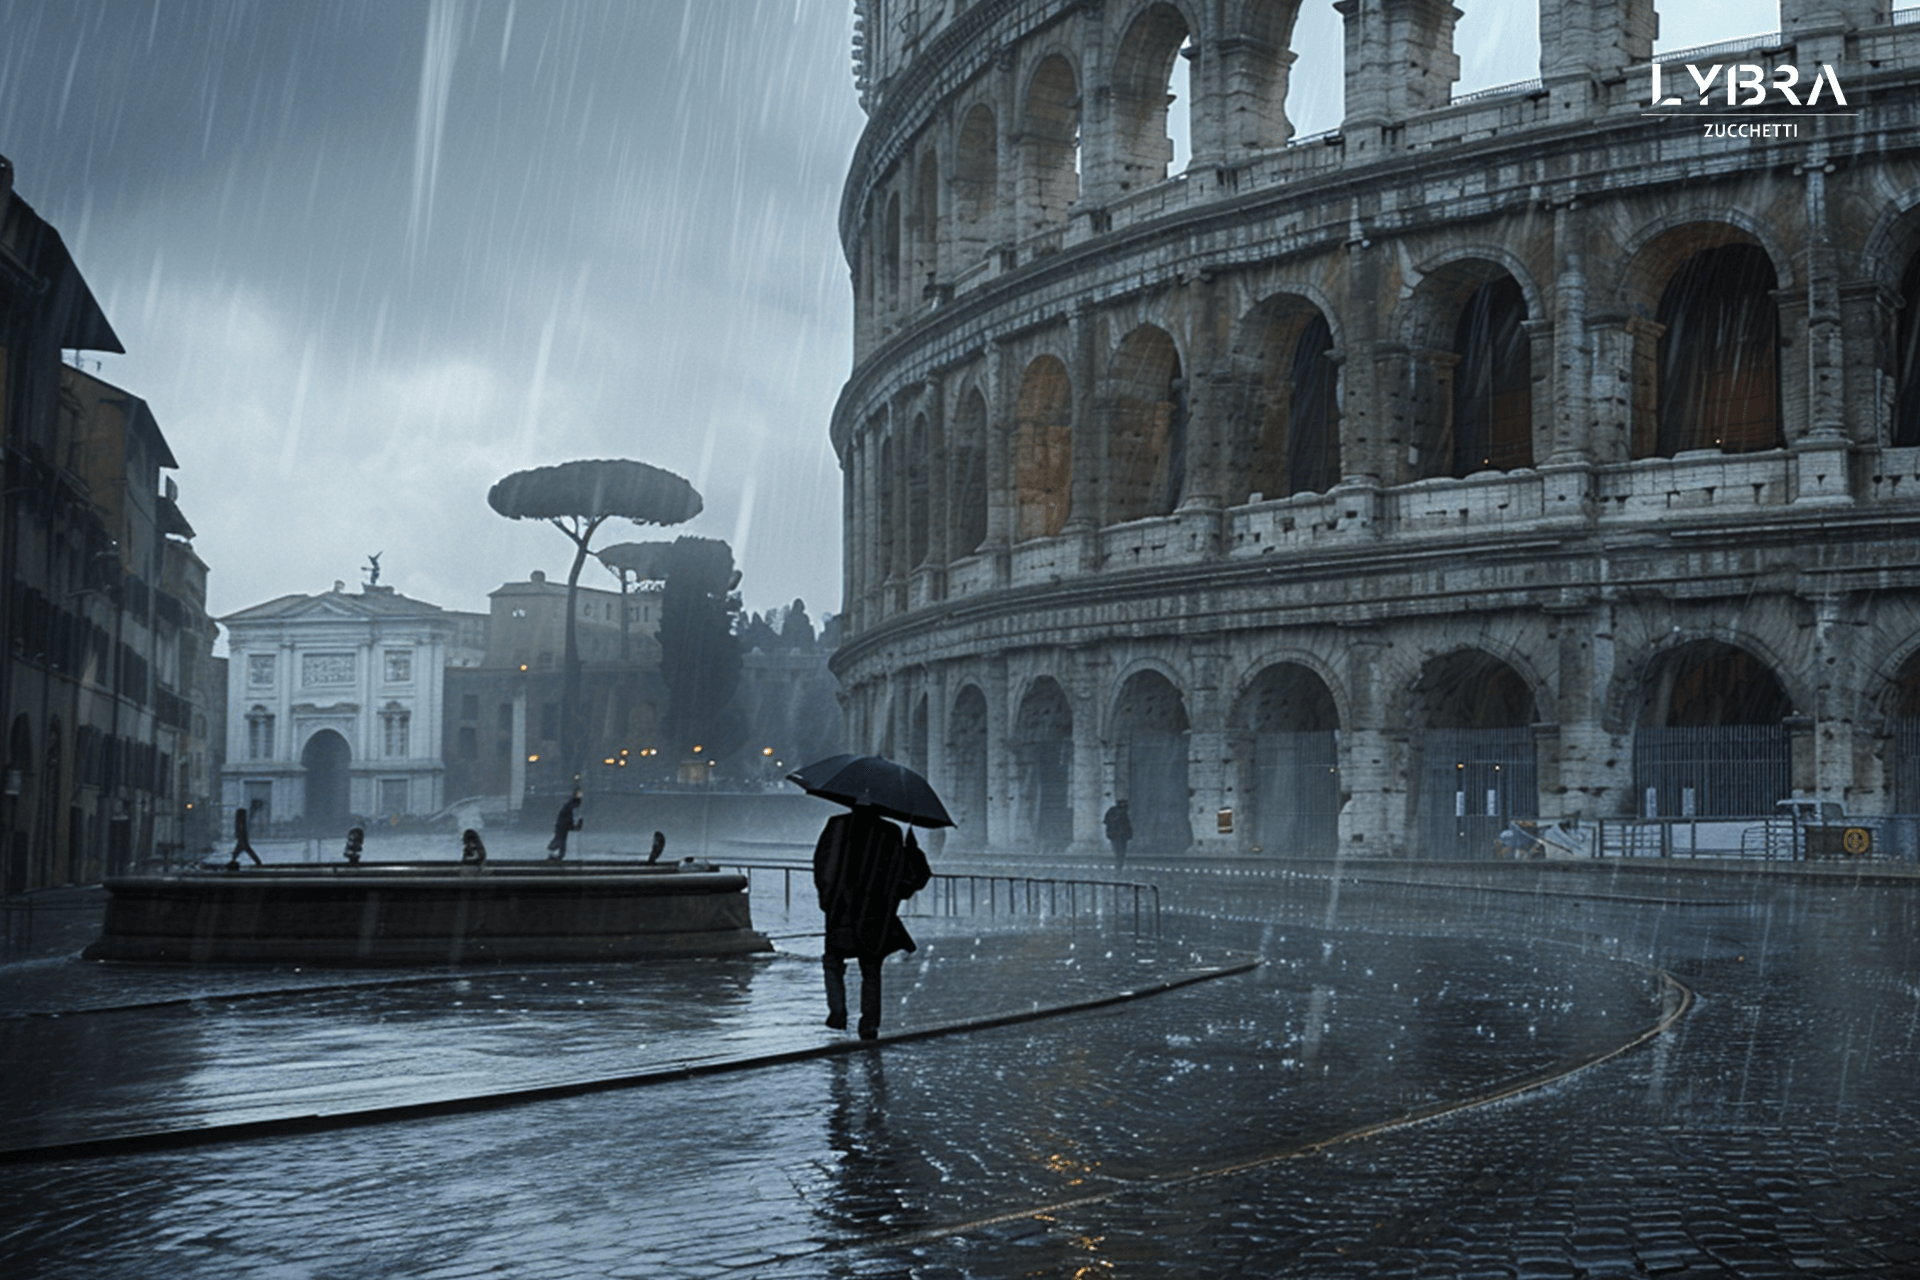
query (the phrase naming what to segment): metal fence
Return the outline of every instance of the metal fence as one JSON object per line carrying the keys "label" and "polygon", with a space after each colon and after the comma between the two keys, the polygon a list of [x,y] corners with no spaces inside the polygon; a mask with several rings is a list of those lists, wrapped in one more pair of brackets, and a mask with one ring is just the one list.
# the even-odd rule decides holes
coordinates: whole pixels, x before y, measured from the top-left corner
{"label": "metal fence", "polygon": [[1787,728],[1782,724],[1697,727],[1642,726],[1634,735],[1633,765],[1639,816],[1646,818],[1731,818],[1772,813],[1776,802],[1791,796],[1791,753]]}
{"label": "metal fence", "polygon": [[1495,857],[1498,833],[1515,818],[1533,819],[1538,812],[1534,734],[1528,726],[1483,729],[1439,728],[1424,731],[1417,742],[1419,787],[1416,815],[1418,851],[1424,857],[1471,859]]}
{"label": "metal fence", "polygon": [[[1161,907],[1158,886],[1139,882],[986,873],[936,872],[925,890],[910,901],[924,902],[935,915],[1035,916],[1039,917],[1093,915],[1109,912],[1113,919],[1131,919],[1134,936],[1161,936]],[[781,875],[784,906],[791,912],[796,877],[806,902],[813,900],[812,868],[801,864],[727,862],[721,865],[747,873],[750,887],[756,876]]]}

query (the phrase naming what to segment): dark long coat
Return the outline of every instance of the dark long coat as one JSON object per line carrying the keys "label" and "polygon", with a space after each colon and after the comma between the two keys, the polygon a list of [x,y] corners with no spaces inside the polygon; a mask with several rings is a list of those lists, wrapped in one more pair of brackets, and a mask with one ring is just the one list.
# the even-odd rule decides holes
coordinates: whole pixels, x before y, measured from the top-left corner
{"label": "dark long coat", "polygon": [[897,905],[924,887],[931,878],[925,855],[914,841],[903,842],[898,827],[870,810],[858,810],[830,818],[817,843],[813,866],[819,902],[825,917],[828,944],[840,952],[872,958],[916,949],[916,944],[896,914]]}

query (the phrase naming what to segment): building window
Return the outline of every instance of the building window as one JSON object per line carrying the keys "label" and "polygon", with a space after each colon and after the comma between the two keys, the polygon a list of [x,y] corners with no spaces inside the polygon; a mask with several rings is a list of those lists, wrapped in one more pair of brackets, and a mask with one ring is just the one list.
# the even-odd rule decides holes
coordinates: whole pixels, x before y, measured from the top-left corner
{"label": "building window", "polygon": [[458,729],[458,750],[459,758],[466,760],[476,759],[478,755],[477,730],[471,726],[463,726]]}
{"label": "building window", "polygon": [[247,714],[248,732],[248,759],[272,759],[274,754],[274,717],[264,706],[256,705]]}
{"label": "building window", "polygon": [[408,737],[411,713],[395,704],[391,704],[382,712],[384,755],[391,758],[403,758],[409,755]]}
{"label": "building window", "polygon": [[248,682],[250,686],[271,686],[275,683],[276,665],[276,654],[249,654],[247,660]]}
{"label": "building window", "polygon": [[412,650],[389,650],[384,653],[385,667],[385,679],[387,683],[411,683]]}
{"label": "building window", "polygon": [[514,721],[514,714],[513,703],[498,703],[497,726],[500,732],[511,732]]}
{"label": "building window", "polygon": [[478,707],[479,703],[478,695],[473,693],[462,694],[461,711],[461,719],[465,721],[477,721],[479,717]]}

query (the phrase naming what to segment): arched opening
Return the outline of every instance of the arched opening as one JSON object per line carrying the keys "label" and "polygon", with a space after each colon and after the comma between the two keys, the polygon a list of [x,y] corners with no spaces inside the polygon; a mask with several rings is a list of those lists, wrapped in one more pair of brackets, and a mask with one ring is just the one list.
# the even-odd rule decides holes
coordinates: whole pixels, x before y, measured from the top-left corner
{"label": "arched opening", "polygon": [[1498,834],[1512,820],[1534,818],[1538,813],[1534,696],[1525,679],[1508,664],[1485,652],[1465,649],[1430,661],[1408,695],[1417,788],[1414,796],[1418,854],[1426,857],[1480,859],[1494,856]]}
{"label": "arched opening", "polygon": [[1064,526],[1070,512],[1072,460],[1072,386],[1065,364],[1053,356],[1040,356],[1030,363],[1023,375],[1016,400],[1013,451],[1016,500],[1016,539],[1021,541],[1058,535]]}
{"label": "arched opening", "polygon": [[916,168],[912,219],[914,235],[914,264],[912,278],[906,282],[908,295],[905,302],[910,308],[926,300],[930,293],[926,286],[938,279],[940,271],[940,177],[937,153],[930,147],[922,155]]}
{"label": "arched opening", "polygon": [[1073,838],[1072,783],[1072,711],[1058,682],[1044,677],[1035,681],[1022,699],[1016,718],[1012,743],[1014,764],[1013,797],[1015,839],[1029,842],[1036,852],[1059,852],[1068,848]]}
{"label": "arched opening", "polygon": [[1192,842],[1189,803],[1188,718],[1180,691],[1158,672],[1145,671],[1129,677],[1121,690],[1114,709],[1115,800],[1128,800],[1134,852],[1164,855],[1182,853]]}
{"label": "arched opening", "polygon": [[1644,680],[1634,743],[1635,792],[1642,817],[1764,816],[1773,813],[1776,801],[1791,796],[1791,748],[1785,720],[1793,711],[1785,690],[1766,664],[1746,650],[1718,641],[1692,641],[1656,658]]}
{"label": "arched opening", "polygon": [[1234,825],[1252,851],[1274,856],[1328,856],[1337,848],[1340,783],[1337,759],[1338,714],[1331,692],[1314,672],[1298,664],[1283,663],[1264,668],[1240,697],[1234,713],[1238,806]]}
{"label": "arched opening", "polygon": [[925,415],[916,415],[910,425],[904,482],[904,518],[906,525],[906,553],[908,570],[917,569],[927,562],[931,528],[930,524],[929,429]]}
{"label": "arched opening", "polygon": [[1244,478],[1244,499],[1256,494],[1267,499],[1330,490],[1340,480],[1338,376],[1331,328],[1321,311],[1301,298],[1283,297],[1264,304],[1251,318],[1253,329],[1246,339],[1254,361],[1248,375],[1251,411],[1243,417],[1255,426],[1254,434],[1235,433],[1233,473]]}
{"label": "arched opening", "polygon": [[1906,659],[1890,690],[1890,740],[1887,751],[1887,774],[1886,791],[1891,799],[1893,812],[1904,815],[1920,815],[1920,652]]}
{"label": "arched opening", "polygon": [[906,763],[908,767],[925,776],[928,768],[929,750],[929,713],[927,696],[923,693],[915,699],[910,715],[909,737]]}
{"label": "arched opening", "polygon": [[943,797],[956,826],[948,841],[972,848],[984,847],[988,837],[987,704],[982,690],[969,683],[958,691],[949,716],[946,740],[949,779]]}
{"label": "arched opening", "polygon": [[1076,77],[1072,65],[1061,54],[1051,54],[1042,60],[1029,85],[1021,144],[1023,154],[1021,198],[1031,230],[1063,224],[1080,193],[1080,107]]}
{"label": "arched opening", "polygon": [[309,828],[332,831],[343,829],[350,824],[350,776],[351,750],[345,738],[335,730],[323,729],[313,734],[302,750],[301,763],[305,777],[304,819]]}
{"label": "arched opening", "polygon": [[956,273],[964,273],[983,257],[993,239],[993,216],[998,202],[998,135],[994,113],[985,103],[976,103],[964,116],[957,139],[953,191],[957,255]]}
{"label": "arched opening", "polygon": [[1453,350],[1459,358],[1453,372],[1453,476],[1462,477],[1484,470],[1510,470],[1533,465],[1530,342],[1524,328],[1527,307],[1519,286],[1512,276],[1503,274],[1474,290],[1456,324]]}
{"label": "arched opening", "polygon": [[975,554],[988,537],[987,416],[985,398],[977,388],[971,388],[963,395],[952,433],[952,483],[948,499],[952,533],[951,556],[956,559]]}
{"label": "arched opening", "polygon": [[1178,505],[1185,485],[1186,393],[1178,351],[1170,335],[1154,325],[1141,325],[1126,336],[1112,360],[1109,375],[1110,412],[1108,436],[1109,511],[1112,523],[1170,514]]}
{"label": "arched opening", "polygon": [[893,309],[902,306],[902,235],[900,199],[895,192],[888,197],[883,215],[881,276],[887,308]]}
{"label": "arched opening", "polygon": [[1901,304],[1896,323],[1897,338],[1893,361],[1896,393],[1890,443],[1897,447],[1920,447],[1920,253],[1916,253],[1903,274],[1900,287]]}
{"label": "arched opening", "polygon": [[1175,70],[1177,62],[1185,75],[1186,67],[1180,51],[1188,44],[1190,32],[1180,10],[1168,3],[1155,3],[1143,11],[1129,27],[1118,48],[1112,78],[1114,142],[1120,188],[1131,189],[1163,181],[1176,157],[1176,147],[1169,135],[1169,100],[1187,101],[1187,92],[1175,93]]}
{"label": "arched opening", "polygon": [[1766,252],[1752,243],[1728,243],[1696,252],[1674,273],[1662,293],[1656,317],[1662,327],[1657,352],[1656,432],[1653,452],[1667,458],[1689,450],[1715,449],[1737,454],[1782,446],[1778,368],[1777,274]]}

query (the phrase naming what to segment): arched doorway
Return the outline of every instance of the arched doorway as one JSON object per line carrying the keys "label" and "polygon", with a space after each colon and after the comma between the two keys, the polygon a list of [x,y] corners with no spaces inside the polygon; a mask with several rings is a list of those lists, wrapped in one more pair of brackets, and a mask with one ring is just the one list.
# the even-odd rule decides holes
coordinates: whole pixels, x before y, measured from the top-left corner
{"label": "arched doorway", "polygon": [[1635,792],[1641,817],[1763,816],[1773,813],[1776,801],[1791,796],[1791,749],[1785,721],[1793,709],[1781,684],[1764,662],[1745,650],[1717,641],[1696,641],[1656,658],[1646,677],[1634,743]]}
{"label": "arched doorway", "polygon": [[1331,693],[1317,675],[1303,666],[1284,662],[1262,670],[1241,698],[1236,711],[1237,740],[1234,755],[1239,764],[1239,792],[1244,813],[1236,820],[1249,847],[1265,854],[1279,856],[1326,856],[1335,852],[1338,837],[1339,781],[1337,758],[1338,715]]}
{"label": "arched doorway", "polygon": [[1115,753],[1116,799],[1128,800],[1135,852],[1165,855],[1184,852],[1193,842],[1189,810],[1188,720],[1181,693],[1166,677],[1156,672],[1142,671],[1127,679],[1115,707],[1113,737]]}
{"label": "arched doorway", "polygon": [[1431,661],[1411,691],[1409,708],[1414,727],[1416,853],[1436,858],[1486,858],[1494,856],[1497,835],[1511,820],[1538,816],[1536,751],[1533,738],[1534,698],[1526,681],[1510,665],[1482,651],[1460,651]]}
{"label": "arched doorway", "polygon": [[1060,852],[1073,841],[1072,784],[1072,712],[1064,691],[1052,678],[1037,679],[1022,700],[1015,726],[1013,749],[1015,767],[1014,800],[1016,839],[1030,842],[1037,851]]}
{"label": "arched doorway", "polygon": [[983,848],[987,840],[988,786],[987,761],[987,702],[979,686],[968,684],[957,693],[949,716],[947,736],[948,787],[943,796],[956,827],[948,838],[949,845],[963,845],[968,848]]}
{"label": "arched doorway", "polygon": [[307,825],[328,829],[345,828],[350,817],[350,790],[349,769],[352,751],[343,736],[332,730],[320,730],[309,739],[302,751],[301,762],[305,775],[305,795],[304,814]]}

